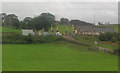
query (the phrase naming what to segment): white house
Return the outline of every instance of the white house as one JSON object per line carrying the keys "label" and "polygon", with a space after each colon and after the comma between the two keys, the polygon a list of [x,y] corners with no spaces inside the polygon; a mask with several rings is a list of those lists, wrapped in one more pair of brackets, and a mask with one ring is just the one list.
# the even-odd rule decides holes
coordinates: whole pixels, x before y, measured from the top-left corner
{"label": "white house", "polygon": [[27,35],[31,34],[34,35],[34,34],[33,30],[27,29],[22,29],[22,35]]}

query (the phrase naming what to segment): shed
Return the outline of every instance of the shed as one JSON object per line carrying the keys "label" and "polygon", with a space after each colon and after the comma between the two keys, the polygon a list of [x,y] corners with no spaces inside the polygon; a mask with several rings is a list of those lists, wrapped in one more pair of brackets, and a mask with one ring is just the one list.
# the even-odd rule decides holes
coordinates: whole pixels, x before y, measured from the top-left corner
{"label": "shed", "polygon": [[22,29],[22,35],[27,35],[31,34],[34,35],[34,34],[33,30],[29,29]]}

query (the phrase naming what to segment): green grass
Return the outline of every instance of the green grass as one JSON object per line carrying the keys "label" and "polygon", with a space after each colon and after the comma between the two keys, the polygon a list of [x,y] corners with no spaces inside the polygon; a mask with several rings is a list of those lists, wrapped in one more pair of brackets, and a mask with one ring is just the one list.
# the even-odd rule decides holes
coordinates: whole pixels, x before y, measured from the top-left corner
{"label": "green grass", "polygon": [[0,72],[2,72],[2,44],[0,44]]}
{"label": "green grass", "polygon": [[[53,30],[54,32],[52,33],[56,33],[57,26],[59,30],[61,34],[65,33],[65,32],[67,29],[68,27],[68,32],[72,32],[72,26],[70,25],[56,25],[54,28],[53,26]],[[0,30],[2,28],[2,32],[11,32],[18,33],[22,33],[20,29],[16,29],[11,27],[5,27],[4,25],[4,27],[0,27]],[[45,29],[42,29],[42,33],[44,30]],[[51,31],[49,28],[49,33]]]}
{"label": "green grass", "polygon": [[[113,43],[113,44],[110,42],[99,42],[98,46],[110,49],[118,49],[118,43]],[[105,45],[105,43],[106,43],[106,44]]]}
{"label": "green grass", "polygon": [[108,54],[105,54],[101,52],[96,52],[88,51],[86,46],[77,45],[70,43],[62,41],[60,42],[49,43],[39,44],[5,44],[1,45],[3,46],[2,50],[3,54],[3,71],[117,71],[118,69],[118,60],[117,56]]}
{"label": "green grass", "polygon": [[[78,40],[83,43],[89,44],[90,45],[94,45],[92,46],[96,45],[94,43],[96,40],[98,42],[97,46],[106,48],[111,49],[118,49],[118,44],[117,43],[113,43],[106,41],[100,41],[97,36],[86,36],[80,35],[82,36],[77,36],[77,40]],[[106,43],[106,44],[105,45],[105,43]]]}
{"label": "green grass", "polygon": [[2,32],[11,32],[18,33],[22,33],[20,29],[16,29],[11,27],[2,27]]}
{"label": "green grass", "polygon": [[[58,27],[59,32],[62,34],[64,34],[67,29],[68,29],[68,32],[72,32],[73,30],[71,25],[61,25],[59,24],[54,27],[53,28],[53,33],[56,33],[57,27]],[[49,28],[49,33],[51,31]]]}
{"label": "green grass", "polygon": [[118,30],[120,27],[119,25],[110,25],[110,27],[115,29],[116,32],[120,32],[120,30]]}

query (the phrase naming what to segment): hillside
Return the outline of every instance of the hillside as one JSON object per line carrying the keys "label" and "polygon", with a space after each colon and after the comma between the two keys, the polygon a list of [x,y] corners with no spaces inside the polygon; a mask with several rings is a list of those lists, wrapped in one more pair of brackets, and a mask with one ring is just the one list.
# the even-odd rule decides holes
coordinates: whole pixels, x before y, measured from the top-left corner
{"label": "hillside", "polygon": [[[57,26],[53,27],[53,33],[56,33],[57,27],[58,27],[59,32],[63,34],[64,32],[65,34],[65,32],[68,28],[68,32],[72,32],[73,30],[71,25],[55,25]],[[51,31],[49,28],[49,33]]]}
{"label": "hillside", "polygon": [[[104,53],[100,51],[98,52],[88,51],[88,46],[84,46],[79,44],[80,45],[66,41],[57,41],[55,42],[46,43],[34,44],[3,44],[2,46],[3,52],[2,50],[3,56],[3,62],[2,67],[3,71],[40,71],[117,71],[118,69],[118,58],[116,55],[108,54],[104,54]],[[72,26],[68,25],[58,25],[54,27],[53,28],[54,33],[56,32],[56,28],[58,27],[60,32],[62,33],[66,33],[65,32],[68,27],[68,31],[71,32],[72,32]],[[88,38],[90,37],[81,36],[83,37],[78,37],[80,41],[93,45],[95,39],[96,40],[98,39],[93,37]],[[10,32],[21,33],[21,30],[19,29],[4,27],[3,28],[3,32]],[[50,30],[49,31],[50,33]]]}
{"label": "hillside", "polygon": [[12,32],[17,33],[21,33],[21,30],[20,29],[16,29],[11,27],[2,27],[2,32]]}
{"label": "hillside", "polygon": [[110,25],[110,27],[115,29],[117,31],[115,32],[120,32],[119,27],[120,29],[120,25]]}
{"label": "hillside", "polygon": [[[68,27],[68,32],[72,32],[72,26],[70,25],[57,25],[54,27],[53,28],[53,33],[56,33],[57,26],[60,32],[61,33],[63,34],[63,32],[64,34]],[[2,27],[2,32],[11,32],[18,33],[22,33],[21,30],[22,29],[17,29],[9,27]],[[49,28],[49,32],[50,34],[50,30]],[[42,33],[44,30],[43,28]]]}
{"label": "hillside", "polygon": [[70,24],[74,24],[76,27],[76,25],[79,26],[92,26],[92,24],[90,23],[85,22],[85,21],[76,20],[72,20],[71,19]]}
{"label": "hillside", "polygon": [[113,42],[115,43],[108,41],[100,41],[97,36],[86,36],[80,35],[82,36],[78,35],[80,36],[76,36],[76,39],[83,43],[89,44],[90,45],[94,45],[92,46],[96,45],[94,43],[96,40],[98,42],[97,46],[100,47],[102,47],[110,49],[118,49],[118,45],[120,45],[116,42]]}

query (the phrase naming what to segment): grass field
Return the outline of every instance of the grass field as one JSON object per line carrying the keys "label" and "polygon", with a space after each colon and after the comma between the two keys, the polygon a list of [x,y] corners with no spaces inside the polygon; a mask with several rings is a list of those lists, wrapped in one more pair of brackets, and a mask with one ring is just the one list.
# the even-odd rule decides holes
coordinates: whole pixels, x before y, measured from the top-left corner
{"label": "grass field", "polygon": [[[70,25],[57,25],[54,27],[53,28],[53,33],[56,33],[57,26],[60,32],[61,33],[63,34],[63,32],[64,34],[68,27],[68,32],[72,32],[72,26]],[[0,27],[0,30],[2,28],[2,32],[11,32],[18,33],[22,33],[20,29],[17,29],[10,27]],[[51,32],[50,28],[49,31],[50,32]],[[44,30],[43,28],[42,33]]]}
{"label": "grass field", "polygon": [[118,30],[120,27],[120,25],[110,25],[110,27],[115,29],[116,32],[120,32],[120,30]]}
{"label": "grass field", "polygon": [[2,44],[0,44],[0,73],[2,72]]}
{"label": "grass field", "polygon": [[11,27],[2,27],[2,32],[11,32],[18,33],[22,33],[20,29],[16,29]]}
{"label": "grass field", "polygon": [[[57,26],[53,27],[53,33],[56,33],[57,27],[58,27],[59,32],[63,34],[64,34],[67,29],[68,29],[68,32],[72,32],[73,30],[71,25],[55,25]],[[50,29],[49,32],[51,31]]]}
{"label": "grass field", "polygon": [[74,44],[62,41],[58,42],[51,43],[39,44],[5,44],[1,45],[3,46],[2,52],[3,50],[3,71],[117,71],[118,69],[118,57],[114,55],[106,54],[105,54],[101,52],[96,52],[88,51],[86,47],[79,45]]}

